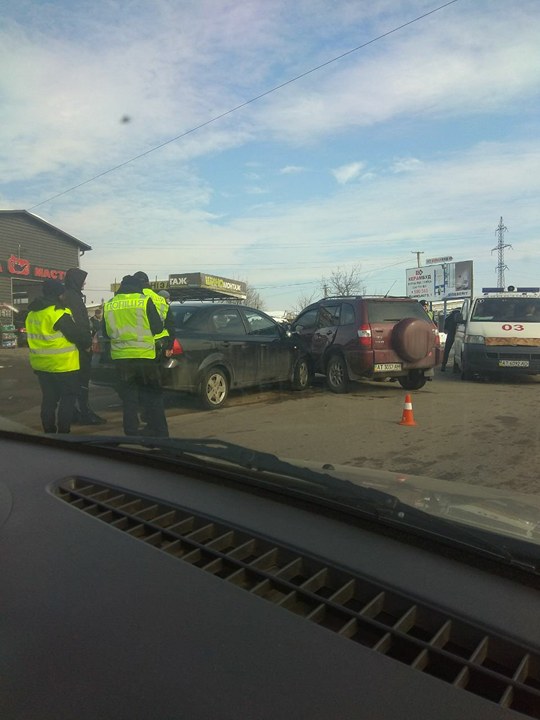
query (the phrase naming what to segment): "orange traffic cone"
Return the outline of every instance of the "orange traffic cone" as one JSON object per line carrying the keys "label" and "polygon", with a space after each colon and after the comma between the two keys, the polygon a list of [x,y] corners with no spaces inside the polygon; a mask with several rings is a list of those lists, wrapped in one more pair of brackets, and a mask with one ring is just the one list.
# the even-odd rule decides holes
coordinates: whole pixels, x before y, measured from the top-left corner
{"label": "orange traffic cone", "polygon": [[405,426],[416,426],[413,414],[411,394],[407,394],[405,398],[404,408],[403,409],[402,418],[399,424]]}

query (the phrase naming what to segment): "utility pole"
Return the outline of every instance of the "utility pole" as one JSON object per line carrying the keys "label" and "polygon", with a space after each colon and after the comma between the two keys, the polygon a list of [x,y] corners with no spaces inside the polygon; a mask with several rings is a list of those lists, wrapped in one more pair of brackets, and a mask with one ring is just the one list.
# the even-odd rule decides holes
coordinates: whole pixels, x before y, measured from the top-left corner
{"label": "utility pole", "polygon": [[497,287],[504,289],[505,285],[505,278],[504,271],[509,268],[504,264],[504,252],[505,248],[512,248],[512,245],[504,243],[504,233],[507,232],[507,228],[503,223],[503,219],[501,215],[500,221],[495,233],[498,238],[498,242],[496,247],[491,250],[492,254],[496,249],[498,253],[498,263],[496,269],[498,274]]}
{"label": "utility pole", "polygon": [[422,251],[412,251],[411,250],[412,254],[416,254],[417,258],[417,267],[421,267],[421,263],[420,256],[425,253]]}

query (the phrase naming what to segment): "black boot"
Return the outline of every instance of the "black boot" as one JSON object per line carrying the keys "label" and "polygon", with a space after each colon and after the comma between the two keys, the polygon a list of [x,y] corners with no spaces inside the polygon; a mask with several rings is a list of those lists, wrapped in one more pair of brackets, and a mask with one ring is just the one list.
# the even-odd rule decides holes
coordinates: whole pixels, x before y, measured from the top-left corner
{"label": "black boot", "polygon": [[83,425],[102,425],[107,423],[107,420],[98,415],[92,410],[89,407],[85,412],[81,414],[76,424]]}

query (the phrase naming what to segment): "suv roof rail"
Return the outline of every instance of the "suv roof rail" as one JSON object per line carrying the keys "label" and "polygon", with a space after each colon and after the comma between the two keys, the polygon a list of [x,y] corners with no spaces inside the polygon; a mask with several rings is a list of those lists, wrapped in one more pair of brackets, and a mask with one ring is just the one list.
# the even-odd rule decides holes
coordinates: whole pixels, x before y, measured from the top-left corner
{"label": "suv roof rail", "polygon": [[417,300],[416,298],[412,298],[404,296],[394,296],[383,294],[367,294],[365,295],[337,295],[327,296],[318,301],[314,301],[313,305],[321,301],[330,300],[355,299],[382,299],[386,298],[388,299],[411,300]]}

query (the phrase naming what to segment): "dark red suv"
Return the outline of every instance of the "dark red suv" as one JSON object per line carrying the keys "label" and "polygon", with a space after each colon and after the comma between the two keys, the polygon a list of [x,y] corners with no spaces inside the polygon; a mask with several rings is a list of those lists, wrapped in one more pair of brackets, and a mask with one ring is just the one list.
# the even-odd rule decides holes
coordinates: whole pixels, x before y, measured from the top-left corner
{"label": "dark red suv", "polygon": [[325,298],[306,307],[292,324],[292,331],[301,336],[310,354],[313,371],[326,375],[328,387],[334,392],[342,393],[347,391],[350,380],[396,378],[404,389],[413,390],[423,387],[427,379],[433,377],[433,368],[441,362],[441,354],[438,330],[418,301],[404,297],[383,297],[355,296]]}

